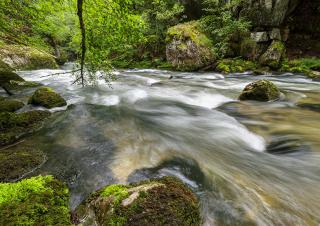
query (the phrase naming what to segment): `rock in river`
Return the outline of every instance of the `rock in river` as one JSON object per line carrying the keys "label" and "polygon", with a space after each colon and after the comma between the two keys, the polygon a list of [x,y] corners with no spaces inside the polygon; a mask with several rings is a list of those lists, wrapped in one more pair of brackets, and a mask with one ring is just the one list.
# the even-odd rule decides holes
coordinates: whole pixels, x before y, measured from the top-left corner
{"label": "rock in river", "polygon": [[29,104],[38,105],[38,106],[42,106],[49,109],[53,108],[58,107],[66,106],[67,104],[65,100],[57,93],[52,89],[48,87],[42,87],[35,91],[35,92],[31,98],[29,100]]}
{"label": "rock in river", "polygon": [[247,85],[239,97],[240,100],[247,100],[266,101],[275,100],[279,98],[280,96],[280,92],[278,88],[271,81],[265,80],[259,80],[254,82]]}

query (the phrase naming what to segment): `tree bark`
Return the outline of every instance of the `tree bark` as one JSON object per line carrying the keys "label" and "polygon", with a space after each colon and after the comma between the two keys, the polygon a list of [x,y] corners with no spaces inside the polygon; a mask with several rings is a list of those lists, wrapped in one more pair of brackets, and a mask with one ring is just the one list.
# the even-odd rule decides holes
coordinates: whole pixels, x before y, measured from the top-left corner
{"label": "tree bark", "polygon": [[85,26],[83,18],[83,4],[84,0],[77,0],[77,13],[79,20],[80,27],[81,33],[81,54],[80,67],[80,71],[81,83],[83,87],[84,85],[84,80],[85,82],[84,75],[84,69],[86,50],[86,39]]}

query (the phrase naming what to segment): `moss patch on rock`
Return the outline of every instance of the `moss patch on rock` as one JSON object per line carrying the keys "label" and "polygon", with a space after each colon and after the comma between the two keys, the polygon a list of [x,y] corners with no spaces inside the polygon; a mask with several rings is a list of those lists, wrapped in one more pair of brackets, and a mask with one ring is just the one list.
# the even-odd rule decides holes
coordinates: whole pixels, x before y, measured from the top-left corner
{"label": "moss patch on rock", "polygon": [[21,101],[11,100],[1,100],[0,98],[0,112],[14,112],[22,108],[23,106],[24,108],[24,103],[20,102]]}
{"label": "moss patch on rock", "polygon": [[69,196],[67,187],[61,182],[55,179],[51,176],[38,176],[15,183],[0,183],[0,225],[71,225],[68,203]]}
{"label": "moss patch on rock", "polygon": [[20,178],[27,173],[33,170],[43,163],[45,159],[45,155],[40,150],[33,148],[23,148],[17,147],[19,148],[15,148],[5,149],[0,151],[0,182],[6,182],[19,179]]}
{"label": "moss patch on rock", "polygon": [[26,134],[31,133],[41,128],[43,120],[50,116],[50,112],[44,111],[29,111],[31,112],[26,112],[18,114],[6,112],[0,113],[0,146],[8,145],[13,143]]}
{"label": "moss patch on rock", "polygon": [[200,225],[201,221],[197,199],[190,189],[181,182],[175,178],[169,177],[145,181],[136,184],[132,184],[127,186],[123,185],[112,185],[97,192],[92,195],[82,204],[77,208],[76,213],[78,219],[84,219],[85,222],[75,222],[80,223],[88,224],[96,222],[100,225],[162,225]]}
{"label": "moss patch on rock", "polygon": [[6,87],[10,90],[15,90],[15,91],[29,88],[33,88],[36,87],[41,86],[41,84],[36,82],[28,81],[21,81],[11,80],[10,82],[6,83]]}
{"label": "moss patch on rock", "polygon": [[273,41],[264,54],[263,53],[259,59],[259,61],[260,65],[265,66],[267,66],[273,69],[279,69],[281,66],[281,62],[283,59],[285,55],[286,49],[284,44],[280,41]]}
{"label": "moss patch on rock", "polygon": [[2,85],[10,82],[11,81],[18,81],[22,82],[25,80],[17,74],[13,72],[1,72],[0,70],[0,85]]}
{"label": "moss patch on rock", "polygon": [[252,71],[256,70],[257,66],[256,63],[252,62],[253,61],[248,61],[241,59],[223,59],[219,61],[218,62],[216,69],[217,70],[226,74],[232,73],[236,73],[236,72],[240,73],[248,71]]}
{"label": "moss patch on rock", "polygon": [[0,58],[4,62],[11,66],[12,68],[22,70],[32,70],[46,68],[57,68],[57,65],[55,60],[53,56],[45,52],[38,50],[35,48],[26,46],[14,45],[1,45],[0,54]]}
{"label": "moss patch on rock", "polygon": [[320,74],[316,72],[320,72],[320,58],[299,58],[301,59],[296,59],[289,61],[290,60],[285,60],[282,64],[282,66],[280,70],[286,72],[303,73],[307,76],[311,78],[320,78]]}
{"label": "moss patch on rock", "polygon": [[264,101],[268,101],[278,99],[280,96],[280,92],[278,88],[271,81],[265,80],[258,80],[246,86],[245,88],[239,97],[240,100],[249,100]]}
{"label": "moss patch on rock", "polygon": [[29,102],[27,103],[35,105],[42,106],[49,109],[56,107],[60,107],[65,106],[67,105],[66,101],[58,94],[52,89],[48,87],[43,87],[39,89],[35,91],[35,92],[29,100]]}
{"label": "moss patch on rock", "polygon": [[198,21],[192,21],[187,23],[177,25],[168,29],[166,40],[167,43],[166,50],[167,61],[170,62],[175,69],[185,71],[192,71],[200,69],[215,62],[216,58],[214,51],[213,45],[211,41],[201,30]]}

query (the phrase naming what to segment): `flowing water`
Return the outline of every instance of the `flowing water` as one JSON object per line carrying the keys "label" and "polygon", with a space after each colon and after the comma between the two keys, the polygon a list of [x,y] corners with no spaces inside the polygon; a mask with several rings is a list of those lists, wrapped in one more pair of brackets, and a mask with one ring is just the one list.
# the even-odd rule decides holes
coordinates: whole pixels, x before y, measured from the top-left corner
{"label": "flowing water", "polygon": [[[54,109],[56,112],[43,129],[25,140],[21,145],[32,145],[41,149],[47,154],[47,160],[34,174],[49,173],[67,182],[71,192],[70,204],[73,209],[93,191],[112,183],[127,183],[149,178],[169,175],[178,177],[191,187],[200,199],[204,225],[320,225],[320,112],[316,109],[298,108],[297,103],[306,100],[310,103],[320,103],[320,82],[310,80],[302,76],[290,74],[262,76],[253,76],[249,74],[236,74],[224,76],[216,73],[183,73],[154,70],[127,70],[117,71],[117,80],[110,83],[111,88],[103,81],[97,81],[96,86],[83,88],[72,84],[73,78],[71,74],[41,77],[59,71],[55,70],[24,71],[20,74],[27,80],[37,81],[52,87],[67,99],[69,106],[65,109]],[[279,101],[266,103],[250,102],[239,102],[237,98],[243,88],[252,81],[263,78],[270,79],[281,88],[282,96]]]}

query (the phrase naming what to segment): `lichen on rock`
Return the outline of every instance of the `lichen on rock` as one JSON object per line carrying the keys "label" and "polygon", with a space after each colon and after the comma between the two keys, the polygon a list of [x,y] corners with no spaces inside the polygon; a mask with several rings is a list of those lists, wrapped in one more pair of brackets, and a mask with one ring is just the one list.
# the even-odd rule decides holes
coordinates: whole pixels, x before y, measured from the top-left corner
{"label": "lichen on rock", "polygon": [[43,120],[50,116],[50,112],[44,111],[28,111],[30,112],[19,113],[19,114],[7,112],[0,113],[0,146],[7,145],[13,143],[23,136],[34,131],[38,130],[42,125]]}
{"label": "lichen on rock", "polygon": [[28,102],[30,104],[41,106],[42,106],[49,109],[57,107],[61,107],[67,105],[66,101],[58,94],[52,89],[48,87],[42,87],[35,91],[35,93],[30,98]]}
{"label": "lichen on rock", "polygon": [[55,179],[51,176],[39,176],[28,179],[25,179],[19,182],[13,183],[0,183],[0,225],[71,225],[68,202],[69,200],[69,195],[68,190],[65,184]]}
{"label": "lichen on rock", "polygon": [[172,65],[176,70],[187,71],[194,71],[202,68],[211,64],[215,62],[216,58],[211,40],[201,31],[198,21],[192,21],[187,23],[177,25],[168,29],[166,40],[167,44],[166,49],[166,53],[167,59]]}
{"label": "lichen on rock", "polygon": [[98,225],[160,225],[200,225],[201,222],[197,199],[193,193],[181,182],[175,178],[169,177],[145,181],[136,184],[124,185],[111,185],[93,194],[82,204],[78,207],[75,214],[77,217],[78,222],[73,222],[77,224],[89,225],[94,222]]}
{"label": "lichen on rock", "polygon": [[275,100],[279,98],[280,96],[280,92],[278,88],[271,81],[265,80],[259,80],[254,82],[247,85],[239,97],[240,100],[247,100],[266,101]]}

